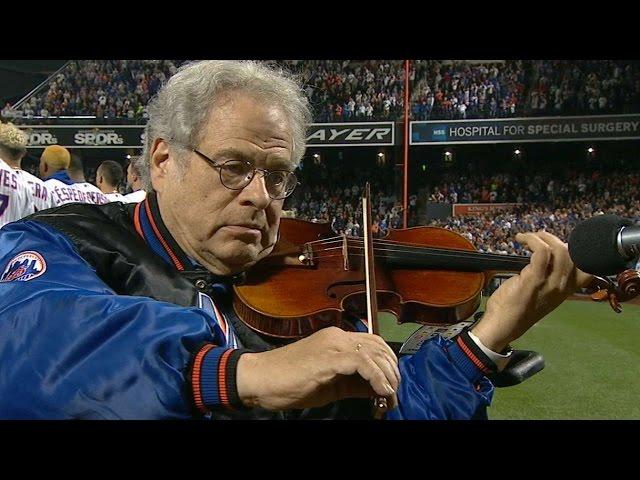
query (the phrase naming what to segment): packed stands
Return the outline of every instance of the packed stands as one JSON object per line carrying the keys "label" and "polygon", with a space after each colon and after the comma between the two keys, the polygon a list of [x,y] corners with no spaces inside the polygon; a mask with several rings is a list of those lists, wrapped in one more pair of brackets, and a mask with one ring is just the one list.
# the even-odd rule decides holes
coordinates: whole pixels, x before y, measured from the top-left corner
{"label": "packed stands", "polygon": [[300,185],[284,206],[297,218],[317,222],[329,222],[336,233],[359,236],[363,234],[362,221],[361,190],[366,181],[370,181],[372,196],[372,232],[374,236],[384,236],[390,228],[402,228],[402,204],[394,193],[394,184],[388,180],[393,177],[388,168],[367,169],[356,163],[341,163],[340,168],[324,162],[306,162],[299,174]]}
{"label": "packed stands", "polygon": [[[597,114],[637,112],[640,104],[639,62],[624,60],[503,60],[486,62],[451,60],[416,60],[410,62],[410,116],[412,120],[467,119],[499,118],[523,116]],[[102,119],[143,123],[146,118],[145,105],[164,81],[172,75],[185,60],[75,60],[50,80],[46,87],[31,97],[15,111],[7,103],[0,113],[3,118],[12,120],[66,116],[92,116]],[[278,64],[303,77],[306,91],[314,108],[316,122],[339,122],[401,120],[404,115],[404,60],[278,60]]]}

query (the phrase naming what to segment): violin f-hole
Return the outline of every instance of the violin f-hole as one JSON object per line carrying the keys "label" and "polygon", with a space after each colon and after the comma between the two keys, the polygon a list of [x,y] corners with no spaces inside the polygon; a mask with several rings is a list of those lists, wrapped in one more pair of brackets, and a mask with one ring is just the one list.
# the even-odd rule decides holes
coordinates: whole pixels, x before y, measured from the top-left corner
{"label": "violin f-hole", "polygon": [[358,285],[365,286],[365,280],[363,279],[361,280],[356,280],[342,281],[336,282],[332,284],[326,289],[326,293],[329,298],[338,298],[339,294],[333,290],[341,287],[354,286]]}

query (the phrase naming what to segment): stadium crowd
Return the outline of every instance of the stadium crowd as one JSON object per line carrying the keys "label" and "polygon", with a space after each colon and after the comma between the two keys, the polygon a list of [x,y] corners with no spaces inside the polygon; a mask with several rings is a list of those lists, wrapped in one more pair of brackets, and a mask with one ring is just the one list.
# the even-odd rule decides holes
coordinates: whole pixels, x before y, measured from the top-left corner
{"label": "stadium crowd", "polygon": [[[411,100],[411,120],[495,118],[521,116],[618,113],[636,112],[640,106],[640,84],[637,61],[611,60],[515,60],[482,62],[468,61],[416,60],[410,64]],[[146,119],[145,104],[185,60],[74,60],[47,85],[14,111],[8,103],[1,111],[2,118],[15,122],[25,118],[70,115],[89,115],[110,120],[119,119],[132,122],[142,122]],[[316,122],[333,122],[399,120],[404,116],[404,60],[279,60],[275,61],[300,76],[313,106]]]}
{"label": "stadium crowd", "polygon": [[470,216],[431,221],[431,225],[451,229],[466,236],[480,251],[488,253],[527,254],[515,240],[516,233],[545,229],[567,242],[570,233],[577,223],[598,214],[614,214],[640,221],[640,172],[627,173],[615,172],[605,174],[595,171],[587,175],[568,172],[564,178],[541,175],[519,177],[507,174],[500,174],[472,179],[463,177],[456,181],[443,182],[431,189],[430,201],[447,201],[453,203],[457,199],[462,203],[516,202],[522,205]]}
{"label": "stadium crowd", "polygon": [[513,208],[461,217],[450,217],[445,220],[433,220],[430,225],[449,229],[464,236],[470,240],[479,251],[486,253],[529,255],[529,251],[524,249],[515,239],[516,233],[544,230],[557,236],[567,243],[570,234],[577,223],[600,214],[613,214],[640,221],[640,197],[625,204],[618,204],[602,200],[591,201],[587,200],[579,200],[564,206],[539,204],[518,206]]}
{"label": "stadium crowd", "polygon": [[[87,60],[83,61],[73,60],[50,81],[47,89],[29,98],[22,107],[22,116],[27,118],[38,116],[46,118],[50,116],[78,116],[89,115],[107,119],[126,118],[131,120],[147,118],[145,109],[149,100],[159,89],[162,84],[175,72],[182,61],[170,60]],[[2,116],[10,115],[6,106]]]}
{"label": "stadium crowd", "polygon": [[344,60],[307,60],[303,61],[282,61],[291,71],[300,75],[305,81],[307,95],[315,112],[317,122],[324,122],[394,120],[401,116],[404,106],[404,62],[379,60],[360,61]]}
{"label": "stadium crowd", "polygon": [[[504,202],[521,204],[480,214],[450,217],[444,220],[434,220],[428,224],[450,229],[465,236],[483,253],[528,254],[515,239],[516,233],[545,229],[567,242],[570,233],[577,223],[598,214],[611,213],[640,221],[640,172],[602,174],[596,171],[590,174],[573,175],[569,172],[566,179],[553,178],[549,175],[517,176],[505,174],[474,178],[446,176],[447,180],[432,187],[429,200],[453,203],[481,203]],[[329,222],[336,234],[362,236],[362,220],[360,200],[360,189],[365,180],[362,173],[352,172],[348,174],[317,164],[291,198],[287,207],[295,217],[316,222]],[[390,228],[402,228],[402,204],[393,193],[387,174],[382,171],[372,178],[372,230],[375,236],[384,236]],[[411,195],[409,210],[409,225],[416,225],[416,195]]]}
{"label": "stadium crowd", "polygon": [[[300,187],[299,202],[291,207],[292,215],[298,218],[315,222],[330,222],[335,234],[351,236],[363,236],[362,220],[361,189],[360,185],[354,183],[351,187],[337,187],[329,188],[317,185],[313,187]],[[372,192],[372,233],[374,237],[385,236],[389,228],[402,228],[402,204],[396,200],[396,196],[384,193],[380,190],[381,184],[371,184]]]}
{"label": "stadium crowd", "polygon": [[432,202],[461,203],[558,203],[565,205],[579,199],[590,201],[601,199],[607,201],[613,198],[637,198],[640,179],[638,173],[615,173],[603,174],[597,170],[589,174],[567,171],[562,176],[546,174],[526,175],[519,176],[507,173],[468,176],[451,174],[444,175],[435,185],[427,187],[428,200]]}
{"label": "stadium crowd", "polygon": [[[292,216],[305,220],[330,223],[335,233],[357,236],[363,236],[362,219],[361,190],[366,181],[370,181],[372,200],[372,234],[376,237],[385,236],[389,228],[402,228],[402,204],[393,191],[393,185],[389,180],[394,174],[383,168],[373,170],[373,172],[346,164],[341,169],[333,168],[324,163],[305,165],[299,175],[301,183],[284,205]],[[417,198],[414,194],[410,199],[409,216],[415,219]]]}
{"label": "stadium crowd", "polygon": [[532,86],[528,94],[527,115],[534,115],[633,113],[638,112],[640,105],[640,95],[639,64],[635,61],[616,60],[564,61],[539,61],[531,61],[531,76]]}
{"label": "stadium crowd", "polygon": [[445,62],[434,60],[416,60],[411,74],[412,86],[412,119],[417,120],[491,118],[521,115],[522,110],[526,80],[524,62],[520,60],[494,63]]}

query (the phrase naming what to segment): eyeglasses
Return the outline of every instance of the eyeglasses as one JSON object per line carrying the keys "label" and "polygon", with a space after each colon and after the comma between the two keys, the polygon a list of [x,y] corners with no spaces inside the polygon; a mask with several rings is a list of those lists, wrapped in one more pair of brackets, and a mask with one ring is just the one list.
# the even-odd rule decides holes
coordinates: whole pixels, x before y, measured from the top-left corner
{"label": "eyeglasses", "polygon": [[208,162],[215,168],[219,169],[221,183],[227,188],[233,190],[241,190],[251,183],[257,171],[262,172],[264,177],[267,191],[270,197],[275,200],[281,200],[291,195],[298,184],[296,175],[292,172],[285,170],[268,170],[257,168],[249,161],[239,160],[229,160],[219,164],[195,148],[190,149]]}

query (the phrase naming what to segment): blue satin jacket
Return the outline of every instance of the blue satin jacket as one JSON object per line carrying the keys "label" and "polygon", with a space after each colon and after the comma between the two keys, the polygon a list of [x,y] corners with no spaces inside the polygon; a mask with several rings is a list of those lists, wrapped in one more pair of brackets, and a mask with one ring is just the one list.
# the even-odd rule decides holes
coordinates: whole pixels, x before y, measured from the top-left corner
{"label": "blue satin jacket", "polygon": [[[81,256],[68,236],[47,224],[23,219],[0,228],[0,419],[184,419],[202,416],[193,406],[192,393],[186,378],[188,366],[198,348],[205,343],[233,347],[238,345],[231,331],[224,332],[214,315],[205,309],[179,306],[145,297],[117,294],[96,274],[96,270]],[[486,418],[486,409],[493,395],[493,387],[455,342],[437,337],[425,343],[418,353],[400,359],[402,382],[398,393],[400,406],[387,414],[387,419],[457,419]]]}

